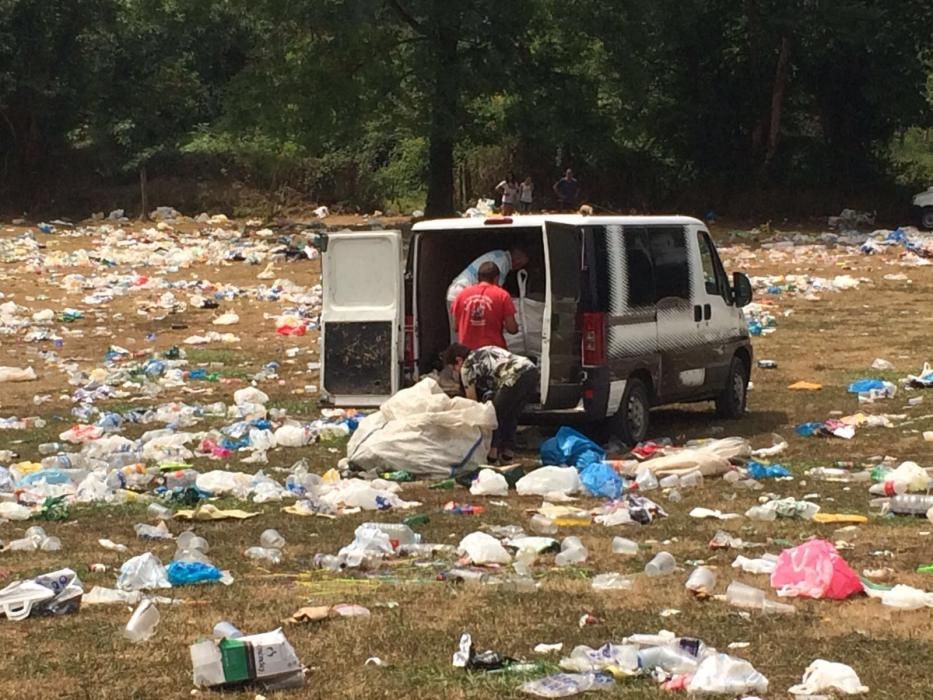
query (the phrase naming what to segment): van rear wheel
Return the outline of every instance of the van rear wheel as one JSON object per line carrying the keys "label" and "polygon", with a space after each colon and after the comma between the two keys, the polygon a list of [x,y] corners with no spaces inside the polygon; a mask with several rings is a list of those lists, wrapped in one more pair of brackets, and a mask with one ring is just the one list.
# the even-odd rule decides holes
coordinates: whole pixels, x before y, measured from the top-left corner
{"label": "van rear wheel", "polygon": [[618,412],[609,419],[609,426],[611,434],[619,439],[627,445],[633,447],[644,440],[648,434],[650,405],[647,386],[641,378],[633,377],[628,379]]}
{"label": "van rear wheel", "polygon": [[748,368],[743,360],[736,355],[732,359],[726,385],[715,401],[717,415],[722,418],[737,419],[745,414],[747,402]]}

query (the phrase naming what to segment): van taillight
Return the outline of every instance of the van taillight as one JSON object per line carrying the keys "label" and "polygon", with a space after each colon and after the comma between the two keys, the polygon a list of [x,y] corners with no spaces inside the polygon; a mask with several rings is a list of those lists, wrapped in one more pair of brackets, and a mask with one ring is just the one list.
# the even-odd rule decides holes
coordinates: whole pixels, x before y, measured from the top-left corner
{"label": "van taillight", "polygon": [[606,361],[605,332],[605,313],[583,313],[583,341],[582,356],[583,364],[589,366],[603,365]]}
{"label": "van taillight", "polygon": [[404,362],[406,366],[413,366],[415,354],[414,351],[414,329],[413,316],[408,315],[405,317],[404,334]]}

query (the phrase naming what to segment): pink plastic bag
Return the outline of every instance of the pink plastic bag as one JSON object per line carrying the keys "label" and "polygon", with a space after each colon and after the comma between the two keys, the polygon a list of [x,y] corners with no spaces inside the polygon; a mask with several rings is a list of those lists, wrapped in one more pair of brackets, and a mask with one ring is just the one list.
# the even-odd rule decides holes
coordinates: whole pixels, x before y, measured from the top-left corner
{"label": "pink plastic bag", "polygon": [[777,590],[779,596],[839,599],[844,599],[852,595],[863,591],[863,586],[857,574],[838,553],[832,544],[824,540],[813,540],[806,543],[784,551],[779,555],[775,570],[771,576],[771,586]]}

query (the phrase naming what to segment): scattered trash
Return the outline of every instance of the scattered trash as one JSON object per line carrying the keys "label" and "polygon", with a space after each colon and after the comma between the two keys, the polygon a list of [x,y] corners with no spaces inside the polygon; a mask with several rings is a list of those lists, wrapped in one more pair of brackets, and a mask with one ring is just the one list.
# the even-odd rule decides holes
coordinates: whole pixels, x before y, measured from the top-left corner
{"label": "scattered trash", "polygon": [[225,637],[217,643],[211,640],[200,641],[190,647],[194,685],[201,688],[207,688],[246,683],[255,684],[267,690],[277,690],[303,687],[305,681],[304,670],[293,648],[279,629],[270,632],[233,638]]}
{"label": "scattered trash", "polygon": [[788,692],[794,695],[804,695],[809,696],[832,691],[836,691],[848,695],[868,693],[869,688],[863,685],[855,671],[845,664],[818,659],[807,667],[800,684],[791,687]]}

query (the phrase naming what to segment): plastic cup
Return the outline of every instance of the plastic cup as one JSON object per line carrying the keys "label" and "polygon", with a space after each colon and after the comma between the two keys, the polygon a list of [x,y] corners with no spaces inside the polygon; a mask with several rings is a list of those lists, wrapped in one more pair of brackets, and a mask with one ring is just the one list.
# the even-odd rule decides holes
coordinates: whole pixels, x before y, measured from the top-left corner
{"label": "plastic cup", "polygon": [[686,581],[685,588],[693,593],[709,594],[715,586],[716,580],[716,573],[707,567],[700,566],[694,569]]}
{"label": "plastic cup", "polygon": [[215,639],[223,639],[227,638],[232,639],[243,637],[243,633],[231,623],[227,621],[221,621],[214,626],[213,631],[213,635]]}
{"label": "plastic cup", "polygon": [[536,514],[530,519],[529,524],[530,529],[537,534],[546,535],[551,535],[556,534],[558,528],[550,518],[540,514]]}
{"label": "plastic cup", "polygon": [[262,547],[280,549],[285,546],[286,542],[283,536],[276,529],[267,529],[260,535],[260,543]]}
{"label": "plastic cup", "polygon": [[662,551],[655,556],[645,567],[645,572],[648,576],[653,577],[668,575],[672,573],[675,567],[675,559],[669,552]]}
{"label": "plastic cup", "polygon": [[699,471],[692,471],[680,477],[680,483],[682,488],[688,488],[701,486],[703,482],[703,474]]}

